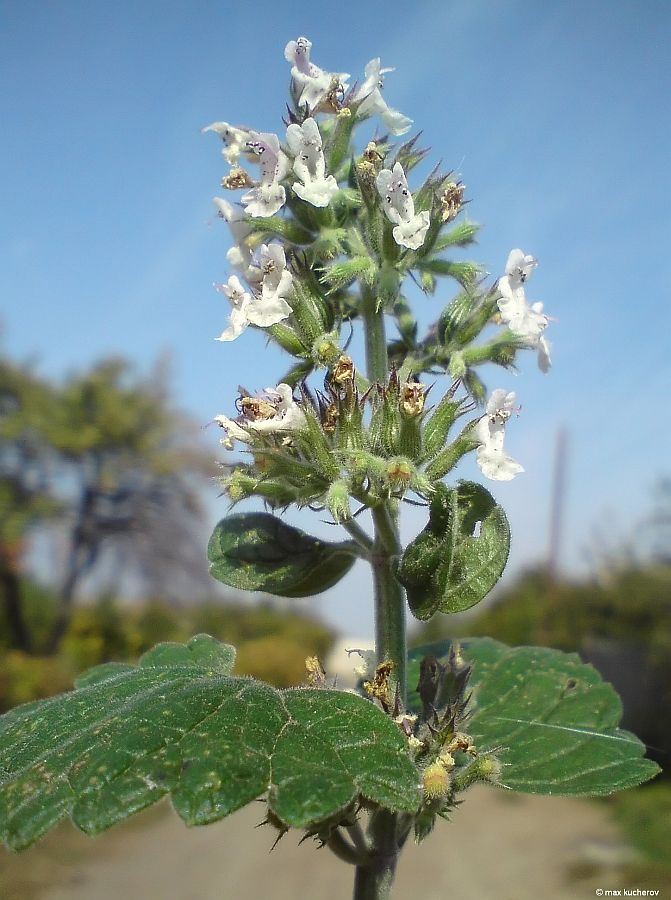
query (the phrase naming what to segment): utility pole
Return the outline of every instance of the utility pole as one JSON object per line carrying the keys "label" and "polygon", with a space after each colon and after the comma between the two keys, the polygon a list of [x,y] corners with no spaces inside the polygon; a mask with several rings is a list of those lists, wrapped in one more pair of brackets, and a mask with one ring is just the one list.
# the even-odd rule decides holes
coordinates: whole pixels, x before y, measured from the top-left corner
{"label": "utility pole", "polygon": [[568,449],[568,435],[567,430],[564,426],[560,426],[557,432],[555,443],[555,451],[550,514],[548,551],[547,562],[547,574],[548,584],[553,585],[556,581],[558,570],[561,545],[566,487],[566,473]]}

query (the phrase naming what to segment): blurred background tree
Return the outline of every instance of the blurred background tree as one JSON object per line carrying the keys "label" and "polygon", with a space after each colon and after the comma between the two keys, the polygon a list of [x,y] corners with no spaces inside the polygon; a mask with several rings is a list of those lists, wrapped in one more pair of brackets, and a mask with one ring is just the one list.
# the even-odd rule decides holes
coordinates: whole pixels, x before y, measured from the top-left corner
{"label": "blurred background tree", "polygon": [[168,369],[163,359],[144,377],[121,358],[105,359],[57,384],[37,374],[35,366],[0,357],[0,650],[0,710],[68,689],[75,673],[107,660],[133,660],[160,640],[185,640],[197,632],[207,632],[238,647],[237,670],[285,687],[303,681],[305,656],[316,654],[325,657],[333,641],[332,631],[312,618],[276,608],[268,597],[260,604],[241,604],[223,595],[209,576],[205,548],[209,530],[203,498],[212,491],[215,453],[206,446],[201,429],[173,406],[168,389]]}
{"label": "blurred background tree", "polygon": [[28,538],[33,528],[48,521],[62,511],[52,486],[52,451],[48,437],[51,416],[56,404],[55,393],[46,382],[34,375],[28,366],[22,366],[7,359],[0,359],[0,587],[4,614],[13,646],[27,652],[32,651],[32,640],[27,626],[21,591],[21,574]]}
{"label": "blurred background tree", "polygon": [[[57,648],[70,622],[74,600],[83,579],[107,558],[108,568],[127,581],[134,578],[137,588],[169,597],[185,592],[206,593],[209,585],[203,549],[204,520],[200,493],[214,470],[213,455],[201,442],[198,427],[173,408],[167,393],[165,364],[161,361],[147,377],[139,376],[124,359],[112,357],[56,386],[35,375],[30,366],[4,360],[0,364],[0,559],[3,608],[14,648],[52,652]],[[55,611],[51,628],[40,647],[33,646],[20,589],[21,575],[30,539],[38,528],[58,532],[66,548],[62,574],[49,580],[56,589]]]}

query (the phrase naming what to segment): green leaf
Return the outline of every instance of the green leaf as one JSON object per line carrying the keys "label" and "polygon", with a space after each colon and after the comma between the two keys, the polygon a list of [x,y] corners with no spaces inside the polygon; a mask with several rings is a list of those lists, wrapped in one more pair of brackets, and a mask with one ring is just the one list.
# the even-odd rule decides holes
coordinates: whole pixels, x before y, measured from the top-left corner
{"label": "green leaf", "polygon": [[479,227],[477,224],[469,221],[462,221],[456,225],[450,230],[441,235],[436,241],[433,250],[437,253],[449,247],[457,246],[464,247],[469,245],[475,241]]}
{"label": "green leaf", "polygon": [[329,293],[332,293],[352,283],[355,279],[359,279],[368,286],[372,286],[375,282],[378,271],[377,265],[369,256],[355,256],[350,259],[335,263],[326,270],[321,278],[322,283],[329,286]]}
{"label": "green leaf", "polygon": [[463,286],[467,288],[473,285],[483,272],[482,267],[475,263],[467,261],[458,261],[434,258],[429,260],[423,260],[417,263],[417,268],[421,271],[429,272],[436,275],[449,276],[453,278]]}
{"label": "green leaf", "polygon": [[[473,667],[470,685],[472,692],[467,729],[479,751],[494,750],[503,765],[501,784],[517,792],[584,796],[608,794],[637,785],[652,778],[660,769],[653,761],[642,758],[646,748],[633,734],[618,728],[622,713],[620,699],[610,684],[604,682],[592,666],[583,664],[577,655],[542,648],[526,647],[512,648],[488,638],[460,640],[461,654]],[[419,662],[425,656],[446,656],[451,642],[445,641],[411,650],[409,657],[409,684],[414,685],[419,676]],[[411,707],[421,711],[421,703],[415,691],[409,699]]]}
{"label": "green leaf", "polygon": [[255,681],[226,675],[234,650],[202,634],[185,645],[159,645],[143,657],[139,665],[98,673],[72,693],[20,707],[0,718],[0,839],[15,849],[26,848],[66,815],[85,833],[96,834],[170,793],[176,813],[189,825],[202,825],[219,819],[265,794],[272,810],[287,825],[304,828],[337,814],[360,796],[393,810],[413,812],[420,802],[417,771],[408,754],[407,743],[394,723],[371,703],[355,695],[332,690],[298,689],[280,691]]}
{"label": "green leaf", "polygon": [[498,580],[506,564],[510,543],[510,531],[504,511],[480,484],[462,481],[455,489],[438,483],[431,501],[429,522],[423,531],[407,546],[398,569],[398,578],[406,588],[410,609],[417,619],[428,619],[438,611],[452,613],[468,609],[484,598]]}
{"label": "green leaf", "polygon": [[278,235],[295,244],[303,245],[311,243],[313,236],[309,231],[291,219],[277,216],[262,218],[249,218],[249,226],[252,231],[261,235]]}
{"label": "green leaf", "polygon": [[235,588],[252,591],[262,591],[288,597],[302,597],[321,593],[336,583],[349,571],[357,556],[357,547],[353,542],[329,543],[313,537],[271,515],[260,513],[246,513],[228,516],[216,526],[208,546],[210,573],[218,580]]}

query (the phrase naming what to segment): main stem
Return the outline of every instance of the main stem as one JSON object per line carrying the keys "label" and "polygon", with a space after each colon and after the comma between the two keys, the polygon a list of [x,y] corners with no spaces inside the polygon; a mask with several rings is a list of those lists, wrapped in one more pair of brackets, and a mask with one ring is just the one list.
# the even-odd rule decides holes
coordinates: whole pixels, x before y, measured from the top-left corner
{"label": "main stem", "polygon": [[[395,517],[389,504],[384,503],[372,509],[374,528],[374,539],[371,557],[374,583],[376,651],[378,662],[389,660],[393,663],[393,677],[403,704],[406,697],[406,659],[407,655],[404,590],[394,575],[396,562],[401,549]],[[398,823],[396,815],[386,810],[378,810],[372,814],[369,832],[371,847],[367,863],[357,866],[354,889],[354,900],[384,900],[390,896],[398,855]],[[388,378],[388,363],[384,316],[383,310],[377,308],[377,299],[370,290],[364,290],[362,308],[365,336],[367,375],[370,381],[385,384]]]}

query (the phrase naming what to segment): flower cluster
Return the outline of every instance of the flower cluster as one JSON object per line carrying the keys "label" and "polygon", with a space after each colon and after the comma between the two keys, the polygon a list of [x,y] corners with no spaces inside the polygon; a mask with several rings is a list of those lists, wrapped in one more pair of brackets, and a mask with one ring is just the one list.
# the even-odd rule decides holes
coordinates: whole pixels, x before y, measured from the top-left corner
{"label": "flower cluster", "polygon": [[266,327],[276,324],[292,315],[292,308],[284,298],[288,295],[291,289],[293,277],[286,267],[286,259],[283,247],[276,243],[268,245],[261,245],[254,260],[246,267],[244,274],[249,290],[245,290],[237,275],[229,277],[227,284],[218,284],[214,286],[230,300],[233,307],[230,318],[230,324],[216,340],[222,341],[230,341],[236,338],[251,324],[261,327]]}
{"label": "flower cluster", "polygon": [[[365,506],[401,499],[410,491],[426,500],[464,455],[472,452],[485,478],[508,481],[524,470],[504,449],[505,427],[515,408],[515,394],[498,389],[488,396],[476,368],[487,362],[511,369],[520,350],[535,349],[542,371],[550,367],[550,349],[544,333],[549,321],[540,303],[528,303],[524,288],[538,261],[517,249],[511,252],[499,282],[487,288],[480,266],[444,256],[453,248],[472,244],[478,228],[464,217],[464,184],[451,172],[434,171],[411,192],[408,180],[427,152],[417,147],[417,137],[395,146],[391,138],[407,133],[412,121],[388,104],[383,94],[383,76],[390,71],[377,57],[366,64],[364,78],[350,87],[350,75],[322,68],[311,61],[312,42],[303,36],[287,43],[284,54],[291,67],[289,116],[284,136],[218,121],[206,127],[223,141],[223,156],[232,168],[221,184],[227,191],[241,191],[238,203],[215,197],[217,212],[229,225],[234,243],[226,258],[234,271],[223,284],[214,284],[231,305],[229,322],[217,340],[229,343],[253,325],[295,358],[293,366],[279,384],[256,394],[241,389],[237,416],[217,415],[227,449],[241,442],[251,451],[252,462],[238,467],[223,483],[233,502],[256,494],[272,505],[307,504],[326,507],[338,523],[350,518],[352,499]],[[399,337],[386,341],[389,368],[360,370],[344,350],[347,332],[367,317],[379,314],[396,325]],[[423,339],[418,336],[418,324],[402,288],[408,276],[429,296],[437,291],[439,278],[453,278],[461,289]],[[451,377],[447,392],[431,407],[429,380],[442,372]],[[357,146],[355,130],[373,119],[386,130]],[[309,388],[309,378],[318,369],[326,370],[322,389]],[[503,325],[490,341],[476,340],[489,325]],[[453,436],[455,422],[475,412]]]}

